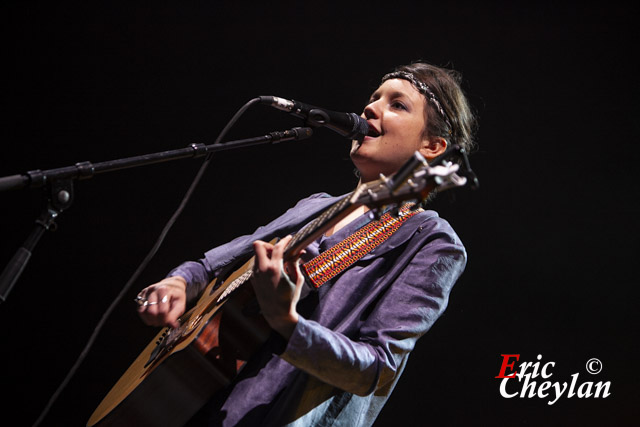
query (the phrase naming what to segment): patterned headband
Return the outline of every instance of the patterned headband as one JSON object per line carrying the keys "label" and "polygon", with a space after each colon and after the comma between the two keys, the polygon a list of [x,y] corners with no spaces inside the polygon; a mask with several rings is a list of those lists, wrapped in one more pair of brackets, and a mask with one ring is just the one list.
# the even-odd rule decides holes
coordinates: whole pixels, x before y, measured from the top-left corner
{"label": "patterned headband", "polygon": [[452,123],[436,96],[429,86],[416,78],[414,74],[404,71],[397,71],[385,75],[382,79],[382,83],[390,79],[401,79],[409,81],[413,86],[431,102],[432,102],[448,126],[450,135],[452,134],[453,128]]}

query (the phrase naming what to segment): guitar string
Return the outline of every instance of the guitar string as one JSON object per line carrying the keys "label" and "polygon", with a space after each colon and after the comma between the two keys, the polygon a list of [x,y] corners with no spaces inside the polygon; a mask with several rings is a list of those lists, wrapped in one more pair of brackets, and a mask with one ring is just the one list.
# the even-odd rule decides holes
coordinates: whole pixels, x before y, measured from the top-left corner
{"label": "guitar string", "polygon": [[372,183],[366,183],[362,184],[355,190],[348,194],[322,213],[321,215],[308,224],[295,234],[285,250],[287,256],[290,249],[306,239],[329,221],[333,219],[336,213],[344,210],[349,203],[354,194],[359,191],[366,191],[360,187],[365,187],[368,192],[372,186],[376,185],[379,181],[375,181]]}

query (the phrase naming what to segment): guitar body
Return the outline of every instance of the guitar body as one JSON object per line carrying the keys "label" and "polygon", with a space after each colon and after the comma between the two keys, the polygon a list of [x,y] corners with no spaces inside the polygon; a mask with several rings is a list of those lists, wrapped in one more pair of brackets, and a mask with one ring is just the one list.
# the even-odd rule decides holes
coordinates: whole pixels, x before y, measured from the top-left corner
{"label": "guitar body", "polygon": [[228,277],[216,279],[209,284],[197,304],[180,318],[181,327],[175,328],[164,328],[143,351],[114,386],[96,409],[88,422],[88,426],[132,425],[139,426],[182,426],[209,400],[212,395],[230,383],[248,359],[267,340],[271,330],[261,314],[251,285],[245,283],[250,277],[254,261],[253,257]]}

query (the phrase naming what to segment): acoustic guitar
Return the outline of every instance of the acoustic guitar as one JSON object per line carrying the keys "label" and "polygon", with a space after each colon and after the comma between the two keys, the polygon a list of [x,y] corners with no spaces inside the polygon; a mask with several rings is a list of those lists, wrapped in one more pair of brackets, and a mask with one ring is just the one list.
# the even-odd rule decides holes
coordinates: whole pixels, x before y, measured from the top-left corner
{"label": "acoustic guitar", "polygon": [[[179,318],[180,327],[163,328],[147,346],[108,393],[89,419],[87,426],[180,426],[187,422],[213,395],[231,382],[254,352],[267,340],[272,331],[261,314],[251,285],[243,286],[250,280],[254,262],[253,257],[229,275],[216,278],[210,283],[195,306]],[[374,212],[380,212],[381,208],[410,200],[424,201],[433,190],[440,191],[465,185],[468,179],[459,172],[459,165],[447,160],[452,154],[465,155],[463,150],[458,149],[449,151],[430,166],[418,152],[391,178],[382,176],[379,180],[361,185],[329,208],[294,235],[284,254],[284,259],[293,259],[311,242],[359,206],[366,205]]]}

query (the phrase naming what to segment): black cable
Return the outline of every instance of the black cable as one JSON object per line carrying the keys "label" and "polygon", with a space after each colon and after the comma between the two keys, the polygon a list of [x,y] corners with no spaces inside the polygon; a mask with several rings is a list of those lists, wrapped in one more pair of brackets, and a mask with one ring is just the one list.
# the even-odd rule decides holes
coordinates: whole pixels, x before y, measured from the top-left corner
{"label": "black cable", "polygon": [[[55,402],[69,382],[84,360],[102,328],[113,311],[122,299],[127,293],[159,249],[168,233],[185,207],[197,185],[201,179],[211,160],[211,154],[208,154],[178,207],[163,229],[156,242],[142,262],[132,275],[118,295],[105,312],[102,317],[77,360],[50,399],[39,417],[34,424],[34,427],[38,426],[43,420]],[[249,107],[256,103],[260,102],[260,98],[254,98],[241,107],[231,119],[219,135],[213,144],[219,144],[229,130]]]}

